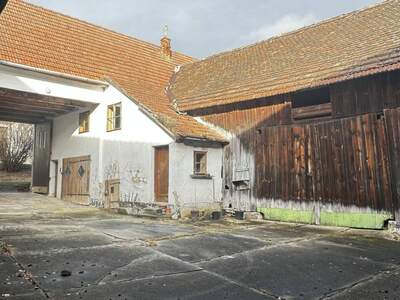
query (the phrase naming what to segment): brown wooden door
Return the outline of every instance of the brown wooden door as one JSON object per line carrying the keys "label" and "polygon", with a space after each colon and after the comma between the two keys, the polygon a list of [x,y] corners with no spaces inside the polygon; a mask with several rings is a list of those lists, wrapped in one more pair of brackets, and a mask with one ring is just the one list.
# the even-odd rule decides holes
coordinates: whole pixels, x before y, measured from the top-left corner
{"label": "brown wooden door", "polygon": [[168,196],[169,174],[169,150],[168,145],[164,147],[159,147],[155,148],[155,200],[158,202],[168,202]]}
{"label": "brown wooden door", "polygon": [[114,209],[119,207],[120,195],[120,181],[118,180],[106,180],[106,199],[105,208]]}
{"label": "brown wooden door", "polygon": [[86,156],[82,157],[63,159],[62,190],[63,199],[79,204],[88,205],[89,203],[89,194],[90,172],[90,156]]}

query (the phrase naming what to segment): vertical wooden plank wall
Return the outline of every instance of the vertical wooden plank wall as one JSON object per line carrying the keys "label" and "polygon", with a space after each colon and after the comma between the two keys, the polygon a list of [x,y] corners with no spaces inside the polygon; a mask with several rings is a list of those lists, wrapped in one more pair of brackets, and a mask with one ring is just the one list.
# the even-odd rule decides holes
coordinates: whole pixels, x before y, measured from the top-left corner
{"label": "vertical wooden plank wall", "polygon": [[[224,167],[224,202],[239,210],[254,210],[260,201],[267,200],[278,201],[282,204],[317,202],[345,207],[369,208],[374,210],[397,211],[400,219],[400,111],[400,71],[394,71],[338,83],[330,86],[332,109],[332,117],[318,120],[310,120],[306,123],[297,123],[292,120],[291,109],[291,95],[240,103],[201,110],[193,114],[200,116],[206,121],[229,132],[232,136],[231,144],[225,148]],[[250,168],[250,190],[238,189],[232,182],[238,167]]]}
{"label": "vertical wooden plank wall", "polygon": [[342,82],[330,86],[330,92],[334,118],[346,117],[368,113],[382,113],[384,109],[392,109],[400,106],[400,71],[395,71]]}
{"label": "vertical wooden plank wall", "polygon": [[[392,192],[390,178],[388,143],[385,132],[385,122],[383,118],[378,118],[376,114],[369,114],[352,118],[341,119],[315,124],[298,124],[281,126],[267,127],[242,133],[230,147],[225,158],[225,175],[231,173],[233,166],[249,161],[249,155],[253,155],[254,163],[252,186],[250,193],[250,205],[242,201],[232,204],[239,209],[248,209],[255,206],[258,199],[270,199],[287,201],[308,202],[318,201],[322,203],[390,211],[393,211]],[[243,198],[243,191],[236,191],[229,176],[225,176],[225,183],[230,189],[230,200]]]}
{"label": "vertical wooden plank wall", "polygon": [[385,116],[387,129],[388,143],[389,147],[391,172],[392,183],[394,204],[394,208],[396,216],[396,220],[400,221],[400,108],[395,109],[385,110]]}

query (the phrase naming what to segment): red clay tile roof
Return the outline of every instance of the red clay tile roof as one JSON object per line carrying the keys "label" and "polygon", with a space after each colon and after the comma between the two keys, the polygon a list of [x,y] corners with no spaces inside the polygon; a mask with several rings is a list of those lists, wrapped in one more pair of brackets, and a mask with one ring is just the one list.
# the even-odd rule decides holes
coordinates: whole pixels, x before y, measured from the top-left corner
{"label": "red clay tile roof", "polygon": [[224,140],[219,134],[188,116],[178,115],[171,107],[165,89],[176,66],[193,61],[191,57],[175,52],[170,60],[162,56],[160,47],[143,41],[111,31],[19,0],[10,0],[0,16],[0,60],[6,61],[98,80],[108,77],[145,108],[178,138],[183,137],[203,138],[218,141]]}
{"label": "red clay tile roof", "polygon": [[387,0],[382,3],[365,9],[344,15],[277,37],[242,48],[212,56],[206,59],[182,66],[179,72],[173,76],[170,84],[169,95],[181,112],[195,109],[255,99],[288,93],[303,89],[316,87],[336,82],[400,68],[400,0]]}

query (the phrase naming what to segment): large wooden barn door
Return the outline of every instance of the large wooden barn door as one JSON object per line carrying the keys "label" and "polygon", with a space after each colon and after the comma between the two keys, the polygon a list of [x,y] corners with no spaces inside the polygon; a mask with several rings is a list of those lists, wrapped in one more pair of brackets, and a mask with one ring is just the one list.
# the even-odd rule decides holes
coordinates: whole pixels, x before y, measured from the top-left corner
{"label": "large wooden barn door", "polygon": [[90,156],[82,156],[84,157],[69,158],[63,160],[62,192],[63,199],[75,203],[85,205],[89,205],[89,194],[90,172]]}
{"label": "large wooden barn door", "polygon": [[168,196],[169,174],[169,150],[168,145],[164,147],[159,147],[155,148],[155,200],[158,202],[168,202]]}
{"label": "large wooden barn door", "polygon": [[394,208],[397,221],[400,221],[400,108],[385,110],[386,129],[388,138],[388,146],[390,158],[390,168],[391,172],[392,184],[394,203]]}

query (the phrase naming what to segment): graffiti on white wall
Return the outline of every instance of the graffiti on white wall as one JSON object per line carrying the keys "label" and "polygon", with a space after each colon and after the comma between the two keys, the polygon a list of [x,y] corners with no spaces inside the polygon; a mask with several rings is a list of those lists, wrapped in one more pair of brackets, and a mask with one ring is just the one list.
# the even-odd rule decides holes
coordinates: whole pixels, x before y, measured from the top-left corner
{"label": "graffiti on white wall", "polygon": [[106,207],[105,206],[104,200],[103,199],[99,199],[90,197],[89,201],[89,205],[93,207],[102,208]]}
{"label": "graffiti on white wall", "polygon": [[123,166],[121,166],[117,160],[112,160],[109,164],[104,167],[103,175],[104,181],[99,183],[98,169],[94,169],[93,176],[93,181],[91,193],[90,205],[95,207],[104,208],[105,206],[105,199],[106,189],[105,181],[108,180],[118,179],[121,183],[120,188],[120,196],[119,207],[134,207],[143,202],[145,198],[144,194],[148,186],[148,180],[144,170],[132,164],[128,163]]}
{"label": "graffiti on white wall", "polygon": [[142,186],[147,184],[147,179],[144,175],[142,170],[141,169],[138,169],[134,170],[128,170],[132,183],[134,183],[138,188],[142,187]]}
{"label": "graffiti on white wall", "polygon": [[104,197],[104,185],[103,183],[98,181],[99,176],[98,175],[98,168],[96,167],[92,169],[92,176],[91,189],[89,203],[90,206],[101,208],[104,208],[105,204]]}
{"label": "graffiti on white wall", "polygon": [[112,161],[111,163],[105,166],[104,171],[104,179],[108,180],[112,179],[116,179],[120,177],[120,167],[118,161]]}

